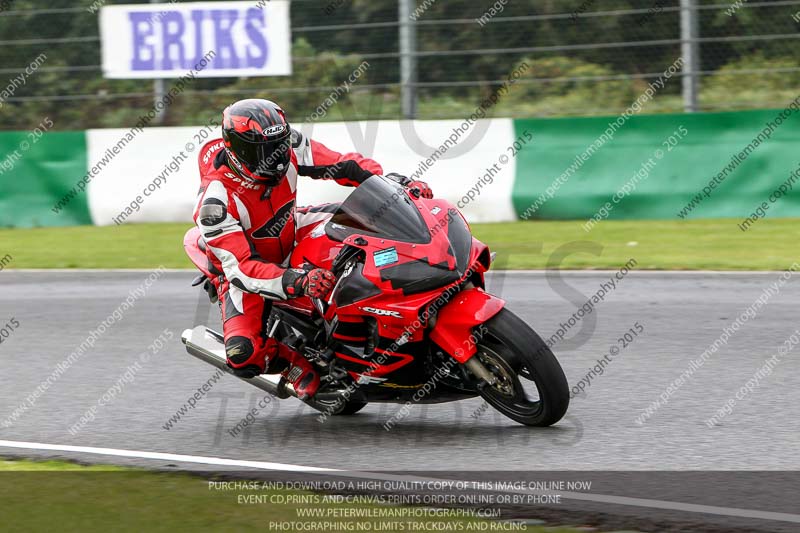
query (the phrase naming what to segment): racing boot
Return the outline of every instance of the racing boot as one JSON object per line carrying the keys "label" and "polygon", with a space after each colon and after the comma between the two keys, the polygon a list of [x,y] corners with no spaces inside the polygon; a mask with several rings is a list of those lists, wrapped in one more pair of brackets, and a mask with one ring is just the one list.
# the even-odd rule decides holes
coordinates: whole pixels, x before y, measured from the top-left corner
{"label": "racing boot", "polygon": [[281,374],[289,369],[290,365],[288,360],[280,356],[280,348],[281,344],[274,338],[267,338],[265,342],[266,352],[267,356],[266,367],[264,371],[265,374]]}
{"label": "racing boot", "polygon": [[299,399],[304,400],[313,396],[317,391],[320,385],[320,375],[316,368],[298,352],[282,344],[279,344],[279,358],[287,363],[287,368],[280,373],[293,385]]}

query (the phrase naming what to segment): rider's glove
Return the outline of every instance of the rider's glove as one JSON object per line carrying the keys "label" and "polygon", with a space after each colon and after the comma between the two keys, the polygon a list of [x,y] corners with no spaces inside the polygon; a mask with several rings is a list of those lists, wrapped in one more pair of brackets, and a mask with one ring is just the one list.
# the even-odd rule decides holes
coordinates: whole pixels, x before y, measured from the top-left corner
{"label": "rider's glove", "polygon": [[412,180],[412,179],[397,173],[390,173],[385,176],[412,191],[416,190],[417,194],[415,196],[429,199],[433,198],[433,194],[432,190],[426,182],[418,180]]}
{"label": "rider's glove", "polygon": [[208,278],[204,275],[200,274],[192,283],[192,286],[197,286],[202,284],[203,288],[207,293],[212,304],[217,303],[219,299],[218,294],[217,286]]}
{"label": "rider's glove", "polygon": [[433,199],[433,194],[432,190],[426,182],[422,181],[412,181],[406,186],[412,193],[416,191],[416,192],[420,193],[417,195],[426,199]]}
{"label": "rider's glove", "polygon": [[302,269],[287,269],[283,276],[283,283],[285,292],[290,298],[299,297],[304,295],[309,297],[323,299],[327,298],[334,286],[336,281],[335,274],[325,269],[315,268],[310,270]]}
{"label": "rider's glove", "polygon": [[216,304],[219,300],[217,287],[213,284],[210,280],[206,279],[203,284],[203,288],[207,293],[212,304]]}

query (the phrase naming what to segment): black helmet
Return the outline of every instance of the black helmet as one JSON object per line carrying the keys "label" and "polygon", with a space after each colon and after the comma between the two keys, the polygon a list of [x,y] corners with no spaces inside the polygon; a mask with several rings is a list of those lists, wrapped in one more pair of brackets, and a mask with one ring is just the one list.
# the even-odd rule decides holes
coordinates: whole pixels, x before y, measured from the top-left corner
{"label": "black helmet", "polygon": [[233,168],[244,178],[270,185],[277,185],[287,173],[291,159],[291,130],[283,109],[273,102],[263,99],[247,99],[236,102],[225,109],[223,113],[222,134],[227,154]]}

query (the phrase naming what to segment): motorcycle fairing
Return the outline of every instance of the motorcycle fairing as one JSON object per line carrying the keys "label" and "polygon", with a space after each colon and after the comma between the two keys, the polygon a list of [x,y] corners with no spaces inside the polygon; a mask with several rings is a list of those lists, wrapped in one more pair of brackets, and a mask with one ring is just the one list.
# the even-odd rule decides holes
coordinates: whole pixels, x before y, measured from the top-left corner
{"label": "motorcycle fairing", "polygon": [[475,327],[486,322],[498,313],[505,305],[505,301],[476,287],[460,292],[438,312],[436,322],[430,333],[430,339],[452,356],[460,363],[464,363],[476,353],[476,348],[473,342],[469,341]]}

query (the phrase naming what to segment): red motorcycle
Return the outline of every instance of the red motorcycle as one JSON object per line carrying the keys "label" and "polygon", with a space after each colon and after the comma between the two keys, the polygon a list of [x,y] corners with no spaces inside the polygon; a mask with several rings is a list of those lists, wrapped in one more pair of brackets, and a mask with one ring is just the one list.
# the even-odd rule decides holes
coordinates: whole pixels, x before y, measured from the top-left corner
{"label": "red motorcycle", "polygon": [[[569,406],[568,382],[555,356],[538,334],[506,308],[503,300],[486,292],[484,276],[494,258],[487,246],[473,237],[463,216],[448,202],[438,199],[428,200],[382,177],[376,175],[355,188],[327,224],[320,224],[294,248],[289,262],[295,267],[309,263],[332,271],[338,279],[328,301],[303,297],[274,303],[265,327],[269,335],[303,355],[318,368],[323,381],[316,395],[303,401],[327,415],[355,414],[370,402],[413,403],[441,403],[479,396],[509,418],[530,426],[548,426],[560,420]],[[181,336],[190,354],[226,371],[223,336],[201,325]],[[282,376],[264,375],[244,380],[282,399],[297,394]],[[197,228],[188,232],[183,243],[192,261],[209,277],[208,262]]]}

